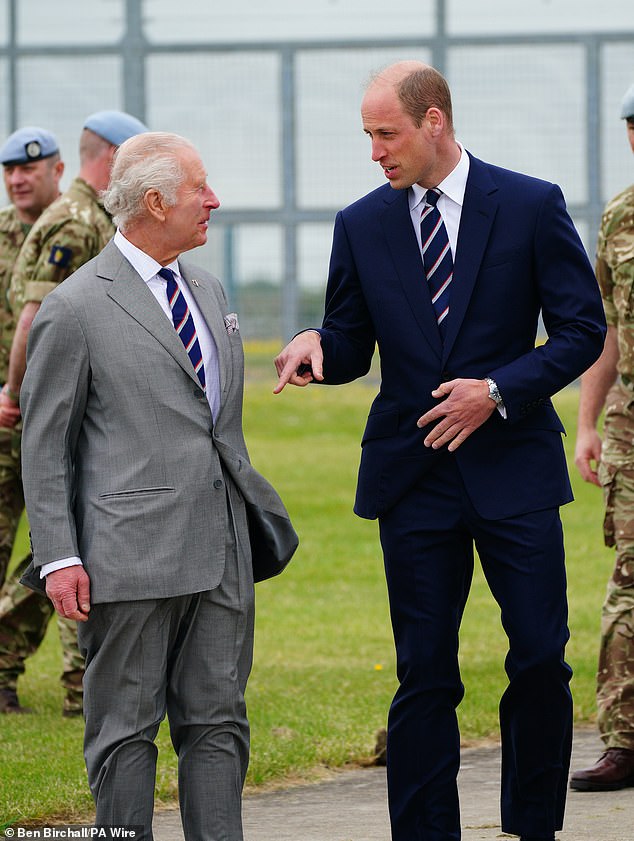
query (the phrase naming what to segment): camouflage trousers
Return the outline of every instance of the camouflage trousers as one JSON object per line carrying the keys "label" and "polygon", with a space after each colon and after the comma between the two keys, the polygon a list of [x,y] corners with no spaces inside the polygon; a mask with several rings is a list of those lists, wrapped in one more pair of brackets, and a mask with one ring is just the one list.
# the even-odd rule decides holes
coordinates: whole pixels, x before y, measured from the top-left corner
{"label": "camouflage trousers", "polygon": [[[4,585],[0,591],[0,689],[17,689],[18,677],[25,671],[25,660],[37,650],[43,639],[54,610],[49,599],[21,585],[19,579],[31,560],[30,555],[23,559],[8,580],[4,581],[24,503],[20,471],[20,434],[18,430],[0,429],[0,571]],[[81,711],[82,707],[84,662],[78,647],[76,623],[56,617],[63,651],[63,668],[61,683],[64,690],[64,711],[71,713]]]}
{"label": "camouflage trousers", "polygon": [[21,516],[24,509],[24,501],[20,471],[20,451],[21,429],[8,429],[0,427],[0,587],[4,583],[11,558],[14,543]]}
{"label": "camouflage trousers", "polygon": [[605,505],[604,534],[606,545],[616,547],[615,566],[608,584],[606,598],[602,609],[600,650],[597,679],[598,726],[606,747],[634,749],[634,444],[634,391],[618,384],[610,392],[606,405],[603,446],[599,474],[604,493]]}

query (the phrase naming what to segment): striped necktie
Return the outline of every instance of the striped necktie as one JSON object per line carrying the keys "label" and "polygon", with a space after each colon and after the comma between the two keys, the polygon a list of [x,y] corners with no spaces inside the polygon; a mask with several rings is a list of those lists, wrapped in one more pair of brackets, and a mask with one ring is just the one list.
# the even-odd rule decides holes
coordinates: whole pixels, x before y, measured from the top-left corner
{"label": "striped necktie", "polygon": [[175,328],[188,354],[203,389],[206,387],[205,373],[200,345],[197,337],[193,319],[185,298],[176,280],[173,272],[167,268],[161,268],[157,274],[167,280],[167,296]]}
{"label": "striped necktie", "polygon": [[445,332],[445,321],[449,311],[449,289],[453,276],[453,261],[446,228],[436,204],[441,194],[440,190],[436,188],[426,191],[426,203],[421,216],[421,238],[424,269],[428,284],[432,303],[441,334],[444,339]]}

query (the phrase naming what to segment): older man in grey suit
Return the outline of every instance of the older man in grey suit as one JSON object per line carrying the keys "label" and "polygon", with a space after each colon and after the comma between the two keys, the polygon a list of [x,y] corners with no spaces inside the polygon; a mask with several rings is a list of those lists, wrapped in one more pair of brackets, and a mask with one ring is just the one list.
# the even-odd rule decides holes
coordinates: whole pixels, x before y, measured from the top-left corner
{"label": "older man in grey suit", "polygon": [[45,299],[31,331],[26,379],[22,388],[24,485],[35,563],[46,578],[46,590],[60,615],[78,620],[80,644],[86,655],[85,694],[85,756],[98,824],[143,825],[145,838],[151,838],[156,757],[155,736],[166,711],[179,764],[180,805],[186,839],[241,840],[241,793],[248,761],[249,739],[244,693],[252,659],[254,596],[246,499],[282,518],[288,517],[275,491],[250,465],[242,431],[243,352],[235,315],[230,313],[218,279],[180,260],[179,254],[206,242],[210,212],[219,206],[197,151],[181,136],[148,132],[124,143],[118,151],[105,201],[118,227],[114,240]]}

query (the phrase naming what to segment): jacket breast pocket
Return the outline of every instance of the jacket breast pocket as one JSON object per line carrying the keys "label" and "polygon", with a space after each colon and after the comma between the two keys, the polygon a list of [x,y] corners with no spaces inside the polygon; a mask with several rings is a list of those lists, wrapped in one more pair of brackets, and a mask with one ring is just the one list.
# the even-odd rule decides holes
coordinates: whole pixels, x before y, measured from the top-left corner
{"label": "jacket breast pocket", "polygon": [[514,249],[502,249],[488,254],[486,254],[480,267],[480,271],[483,271],[505,265],[514,263],[522,259],[522,256],[518,250]]}

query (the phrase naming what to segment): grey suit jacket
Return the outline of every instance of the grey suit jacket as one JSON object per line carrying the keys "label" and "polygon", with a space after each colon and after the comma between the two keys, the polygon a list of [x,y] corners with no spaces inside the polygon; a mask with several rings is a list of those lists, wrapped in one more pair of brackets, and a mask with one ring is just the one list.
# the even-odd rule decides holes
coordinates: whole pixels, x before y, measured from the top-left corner
{"label": "grey suit jacket", "polygon": [[223,319],[227,312],[226,298],[217,278],[180,260],[181,270],[213,335],[218,351],[220,379],[220,407],[216,423],[182,343],[147,286],[111,241],[104,250],[46,297],[31,328],[21,402],[24,423],[22,444],[23,478],[35,566],[79,554],[91,579],[91,596],[93,603],[169,597],[217,587],[224,569],[227,528],[227,476],[240,491],[237,501],[232,497],[239,536],[248,544],[244,499],[285,519],[289,518],[273,487],[251,466],[242,432],[243,350],[239,332],[228,332]]}

